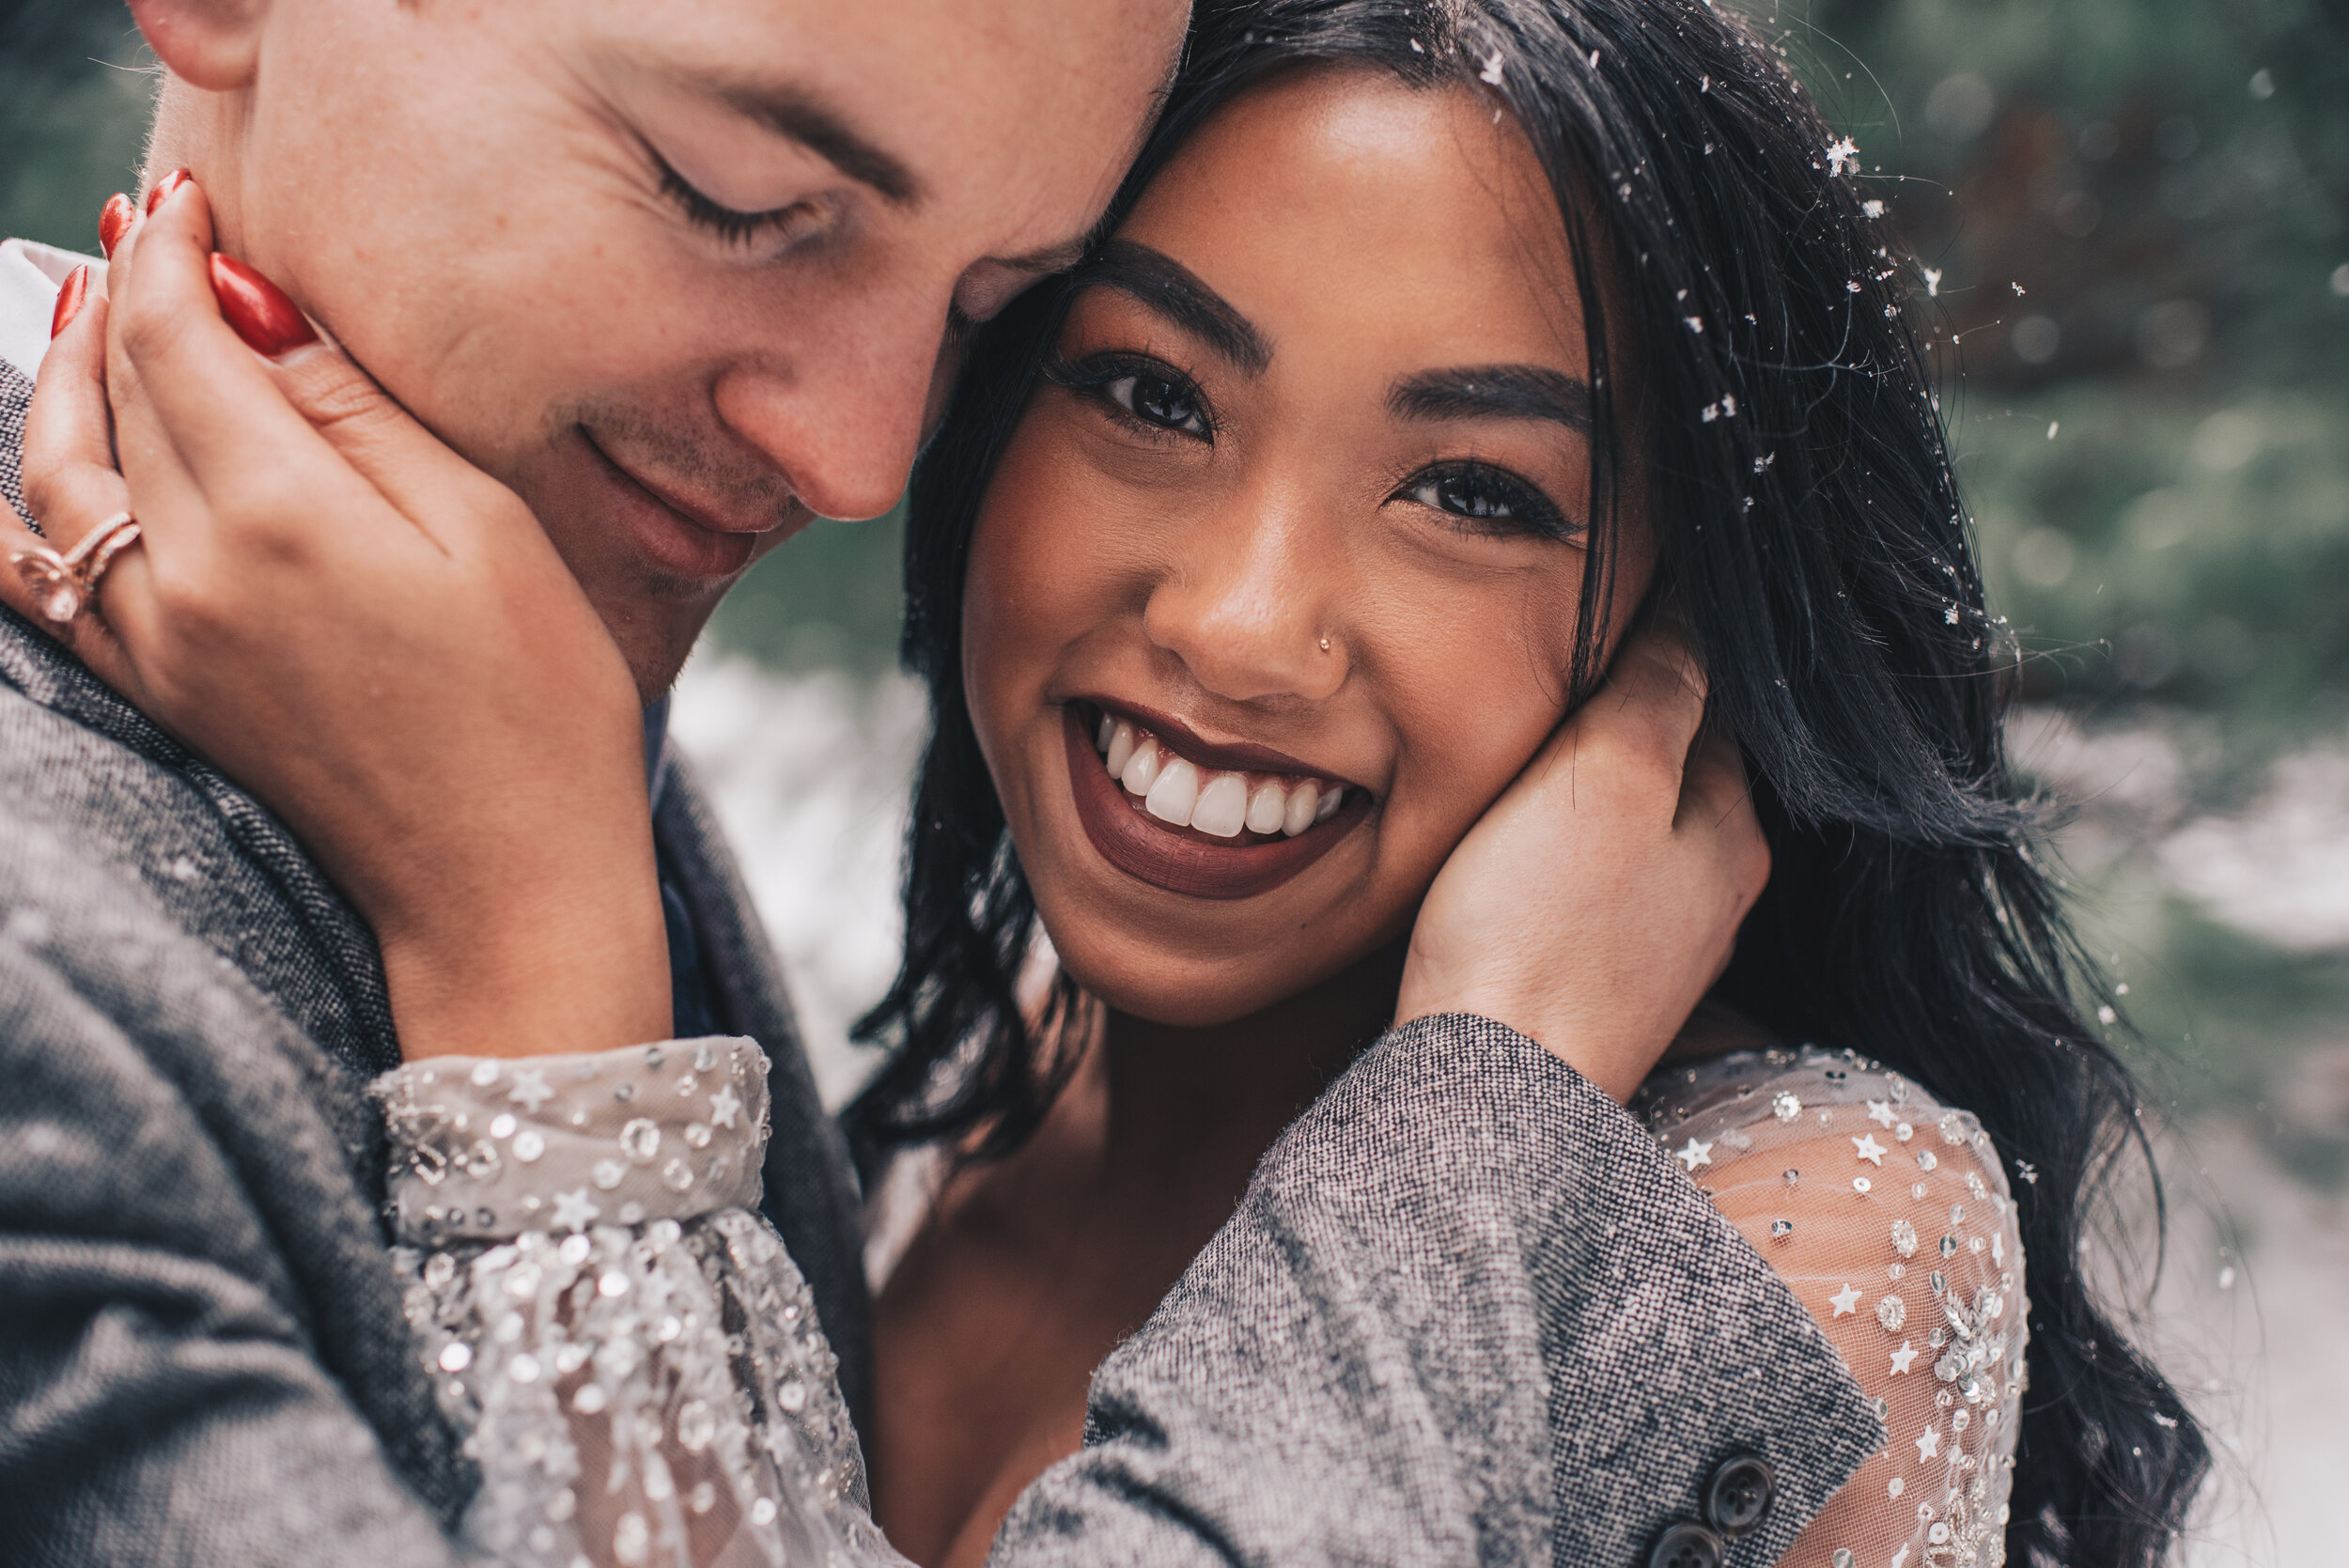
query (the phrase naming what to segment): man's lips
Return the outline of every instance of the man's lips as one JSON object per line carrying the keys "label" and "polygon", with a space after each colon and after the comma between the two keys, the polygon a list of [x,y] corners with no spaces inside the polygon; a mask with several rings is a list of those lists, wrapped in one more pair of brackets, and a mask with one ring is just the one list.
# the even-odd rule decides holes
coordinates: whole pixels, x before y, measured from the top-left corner
{"label": "man's lips", "polygon": [[[1337,814],[1294,836],[1246,844],[1219,842],[1188,829],[1174,830],[1146,814],[1109,774],[1088,731],[1091,723],[1084,706],[1071,702],[1064,706],[1065,740],[1078,817],[1094,847],[1114,867],[1156,888],[1200,898],[1238,899],[1265,893],[1294,878],[1336,846],[1369,813],[1369,796],[1358,789]],[[1229,748],[1208,761],[1227,761],[1233,753]],[[1246,748],[1262,758],[1267,749]],[[1247,766],[1264,768],[1261,759]]]}
{"label": "man's lips", "polygon": [[643,476],[613,458],[584,427],[579,427],[581,439],[613,485],[632,505],[630,509],[639,543],[668,568],[694,577],[726,578],[744,568],[762,537],[787,524],[791,511],[745,519],[733,519],[686,499]]}

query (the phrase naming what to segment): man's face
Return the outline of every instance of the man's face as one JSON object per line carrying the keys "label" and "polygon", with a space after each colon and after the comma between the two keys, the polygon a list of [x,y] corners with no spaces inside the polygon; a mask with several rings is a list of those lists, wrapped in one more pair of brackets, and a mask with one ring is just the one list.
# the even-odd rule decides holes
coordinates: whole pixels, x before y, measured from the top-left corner
{"label": "man's face", "polygon": [[[1178,48],[1187,8],[1172,0],[280,0],[233,23],[211,0],[143,0],[139,18],[168,65],[216,91],[183,93],[165,112],[163,149],[183,109],[224,242],[276,279],[417,417],[529,502],[616,637],[648,696],[671,680],[717,600],[752,562],[814,517],[870,518],[894,503],[942,388],[957,318],[986,318],[1039,273],[1064,264],[1115,187]],[[172,27],[240,31],[249,48],[233,68],[178,70]]]}

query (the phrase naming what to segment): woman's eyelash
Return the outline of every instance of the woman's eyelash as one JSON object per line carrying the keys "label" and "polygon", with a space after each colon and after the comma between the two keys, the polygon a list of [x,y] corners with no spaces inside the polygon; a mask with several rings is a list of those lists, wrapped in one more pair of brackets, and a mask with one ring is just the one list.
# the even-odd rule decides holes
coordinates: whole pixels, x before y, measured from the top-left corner
{"label": "woman's eyelash", "polygon": [[674,201],[691,223],[716,235],[731,244],[746,245],[770,232],[786,229],[812,210],[812,204],[804,201],[764,211],[747,212],[717,203],[684,179],[665,160],[655,154],[662,193]]}
{"label": "woman's eyelash", "polygon": [[1503,469],[1481,462],[1455,461],[1432,465],[1410,475],[1394,491],[1392,499],[1410,501],[1448,516],[1461,532],[1485,536],[1537,536],[1565,541],[1581,536],[1583,525],[1569,519],[1536,487]]}
{"label": "woman's eyelash", "polygon": [[1096,403],[1108,415],[1154,439],[1180,438],[1211,442],[1219,427],[1202,393],[1190,376],[1150,356],[1108,352],[1073,363],[1056,355],[1046,363],[1045,373],[1051,381]]}

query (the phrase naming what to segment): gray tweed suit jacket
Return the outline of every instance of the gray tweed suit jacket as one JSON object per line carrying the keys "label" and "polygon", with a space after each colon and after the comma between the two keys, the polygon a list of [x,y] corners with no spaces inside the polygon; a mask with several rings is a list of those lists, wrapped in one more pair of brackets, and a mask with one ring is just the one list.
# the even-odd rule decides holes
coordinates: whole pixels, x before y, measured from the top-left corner
{"label": "gray tweed suit jacket", "polygon": [[[399,1056],[371,935],[272,815],[18,619],[0,621],[0,1563],[443,1565],[475,1478],[412,1351],[388,1261],[379,1126],[361,1086]],[[1770,1562],[1883,1436],[1875,1414],[1803,1308],[1624,1111],[1531,1042],[1486,1020],[1448,1017],[1386,1036],[1271,1151],[1240,1210],[1143,1330],[1099,1371],[1085,1449],[1028,1492],[997,1543],[997,1564],[1641,1564],[1672,1525],[1703,1518],[1707,1479],[1726,1457],[1758,1455],[1776,1474],[1770,1512],[1715,1558],[1746,1568]],[[658,839],[713,978],[721,1027],[758,1037],[776,1063],[767,1206],[812,1284],[853,1398],[866,1382],[867,1326],[848,1167],[815,1094],[771,954],[690,777],[665,790]],[[0,493],[15,505],[25,381],[0,364]]]}

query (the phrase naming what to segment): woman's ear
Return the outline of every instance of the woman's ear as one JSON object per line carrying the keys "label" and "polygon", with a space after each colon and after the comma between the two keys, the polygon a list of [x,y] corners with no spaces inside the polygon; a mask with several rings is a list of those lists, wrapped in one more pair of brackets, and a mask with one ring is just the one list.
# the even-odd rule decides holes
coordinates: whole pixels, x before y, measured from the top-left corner
{"label": "woman's ear", "polygon": [[230,92],[250,85],[256,73],[261,36],[272,0],[129,0],[130,8],[145,39],[172,75],[193,87],[209,92]]}

